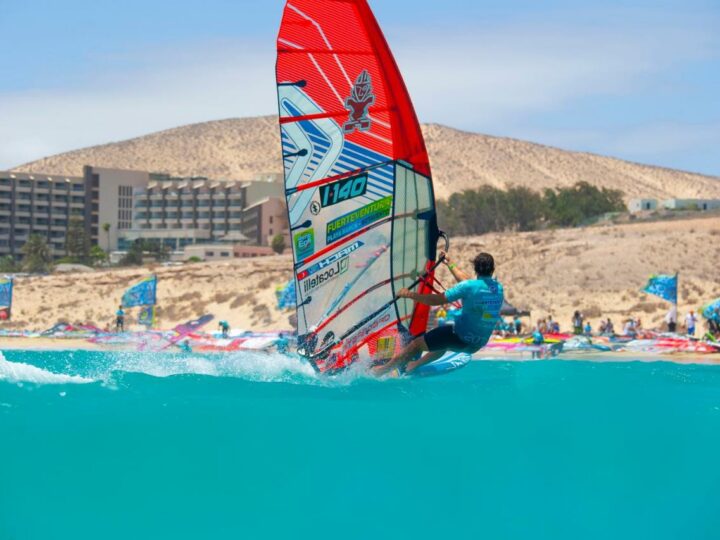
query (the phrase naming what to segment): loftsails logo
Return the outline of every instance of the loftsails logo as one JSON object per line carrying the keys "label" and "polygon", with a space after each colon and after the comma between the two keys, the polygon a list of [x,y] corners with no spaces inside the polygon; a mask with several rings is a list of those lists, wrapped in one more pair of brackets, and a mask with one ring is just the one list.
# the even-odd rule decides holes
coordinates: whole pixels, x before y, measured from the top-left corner
{"label": "loftsails logo", "polygon": [[372,79],[368,71],[364,69],[357,78],[353,87],[351,95],[345,101],[345,106],[349,113],[349,117],[343,126],[344,131],[347,135],[357,130],[362,132],[370,130],[372,123],[368,113],[369,107],[375,103],[376,98],[373,91]]}
{"label": "loftsails logo", "polygon": [[349,258],[347,257],[341,259],[325,270],[318,273],[317,274],[302,281],[302,288],[304,293],[307,294],[315,290],[320,288],[347,272],[349,268]]}

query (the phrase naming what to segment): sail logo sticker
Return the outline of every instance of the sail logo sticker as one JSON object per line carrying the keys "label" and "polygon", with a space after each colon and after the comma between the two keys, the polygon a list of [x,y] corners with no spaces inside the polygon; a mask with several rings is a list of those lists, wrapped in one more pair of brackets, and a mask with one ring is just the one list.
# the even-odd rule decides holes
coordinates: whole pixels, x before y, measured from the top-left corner
{"label": "sail logo sticker", "polygon": [[385,337],[379,338],[376,344],[376,351],[374,359],[379,360],[387,360],[391,359],[394,355],[396,346],[396,340],[395,336]]}
{"label": "sail logo sticker", "polygon": [[366,174],[356,177],[342,180],[325,185],[320,187],[320,194],[321,204],[323,208],[331,206],[365,195],[367,191],[367,184],[368,176]]}
{"label": "sail logo sticker", "polygon": [[345,105],[349,112],[349,119],[343,126],[343,130],[347,135],[356,131],[366,131],[370,130],[372,122],[368,114],[368,110],[375,102],[376,98],[374,94],[371,77],[367,70],[363,70],[357,78],[352,90],[351,96],[345,100]]}
{"label": "sail logo sticker", "polygon": [[390,215],[392,208],[393,200],[393,196],[388,196],[342,216],[328,223],[326,227],[326,242],[329,244],[345,237],[361,229],[366,226]]}
{"label": "sail logo sticker", "polygon": [[336,262],[340,260],[348,258],[353,253],[359,249],[364,245],[363,242],[358,241],[348,246],[334,254],[308,268],[297,275],[298,280],[303,280],[315,274],[319,271],[324,269]]}
{"label": "sail logo sticker", "polygon": [[313,255],[315,251],[315,242],[314,229],[311,228],[305,231],[299,232],[294,235],[294,244],[297,260],[303,260]]}
{"label": "sail logo sticker", "polygon": [[361,329],[353,336],[343,341],[343,345],[342,352],[345,353],[356,347],[360,342],[382,327],[389,323],[392,319],[391,314],[386,310],[370,323]]}
{"label": "sail logo sticker", "polygon": [[349,268],[349,257],[344,258],[339,260],[333,265],[301,282],[301,286],[304,294],[308,294],[315,290],[320,288],[347,272]]}

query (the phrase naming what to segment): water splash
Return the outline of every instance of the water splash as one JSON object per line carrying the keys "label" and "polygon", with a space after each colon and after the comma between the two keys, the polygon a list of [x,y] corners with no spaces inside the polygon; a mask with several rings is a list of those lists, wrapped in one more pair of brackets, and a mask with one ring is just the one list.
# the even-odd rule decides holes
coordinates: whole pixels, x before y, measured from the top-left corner
{"label": "water splash", "polygon": [[77,375],[71,375],[52,372],[33,365],[23,363],[7,361],[4,356],[0,352],[0,381],[18,384],[28,383],[40,385],[86,384],[97,382],[93,379],[84,377]]}
{"label": "water splash", "polygon": [[365,364],[359,363],[351,369],[332,377],[318,375],[309,363],[298,357],[275,353],[245,351],[219,354],[185,353],[169,353],[90,351],[13,351],[8,360],[0,356],[0,381],[36,384],[83,384],[99,382],[106,388],[116,389],[118,381],[126,374],[137,374],[159,379],[188,376],[237,379],[251,382],[288,384],[329,387],[344,387],[372,379]]}
{"label": "water splash", "polygon": [[237,378],[257,382],[311,384],[319,384],[319,379],[310,365],[297,358],[277,353],[244,352],[209,355],[190,354],[164,354],[118,353],[111,356],[115,360],[105,368],[106,372],[98,375],[105,379],[117,372],[132,373],[139,373],[158,378],[164,378],[185,375],[194,375],[214,377]]}

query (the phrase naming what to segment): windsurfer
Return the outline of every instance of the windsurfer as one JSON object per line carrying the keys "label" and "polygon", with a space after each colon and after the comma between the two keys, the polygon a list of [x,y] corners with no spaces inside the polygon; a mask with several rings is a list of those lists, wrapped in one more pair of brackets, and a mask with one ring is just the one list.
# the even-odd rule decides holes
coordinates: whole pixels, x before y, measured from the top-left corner
{"label": "windsurfer", "polygon": [[[397,368],[409,373],[421,366],[439,359],[449,351],[471,353],[475,353],[487,344],[499,319],[504,297],[502,285],[494,278],[495,263],[491,254],[481,253],[472,261],[476,275],[475,279],[455,265],[446,254],[441,253],[442,259],[458,283],[458,285],[441,294],[419,294],[404,288],[398,292],[398,297],[410,299],[418,303],[433,306],[440,306],[462,300],[463,310],[455,319],[455,324],[440,327],[416,338],[386,364],[373,368],[376,375],[383,375]],[[413,361],[418,355],[423,355],[418,359]]]}

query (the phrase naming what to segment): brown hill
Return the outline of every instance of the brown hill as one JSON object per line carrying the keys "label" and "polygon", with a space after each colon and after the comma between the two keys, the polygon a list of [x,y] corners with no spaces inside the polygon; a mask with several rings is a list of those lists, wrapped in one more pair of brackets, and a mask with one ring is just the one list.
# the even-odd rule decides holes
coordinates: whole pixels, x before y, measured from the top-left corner
{"label": "brown hill", "polygon": [[[433,165],[438,197],[445,198],[455,192],[488,184],[502,189],[510,185],[520,185],[538,189],[566,186],[582,181],[623,191],[628,198],[646,196],[661,198],[720,198],[720,178],[638,164],[587,153],[571,152],[527,142],[460,131],[440,125],[432,124],[423,126]],[[275,116],[215,121],[185,126],[125,141],[82,149],[46,158],[17,167],[18,171],[79,175],[84,165],[145,170],[184,176],[194,175],[215,178],[246,179],[263,172],[280,172],[279,133]]]}

